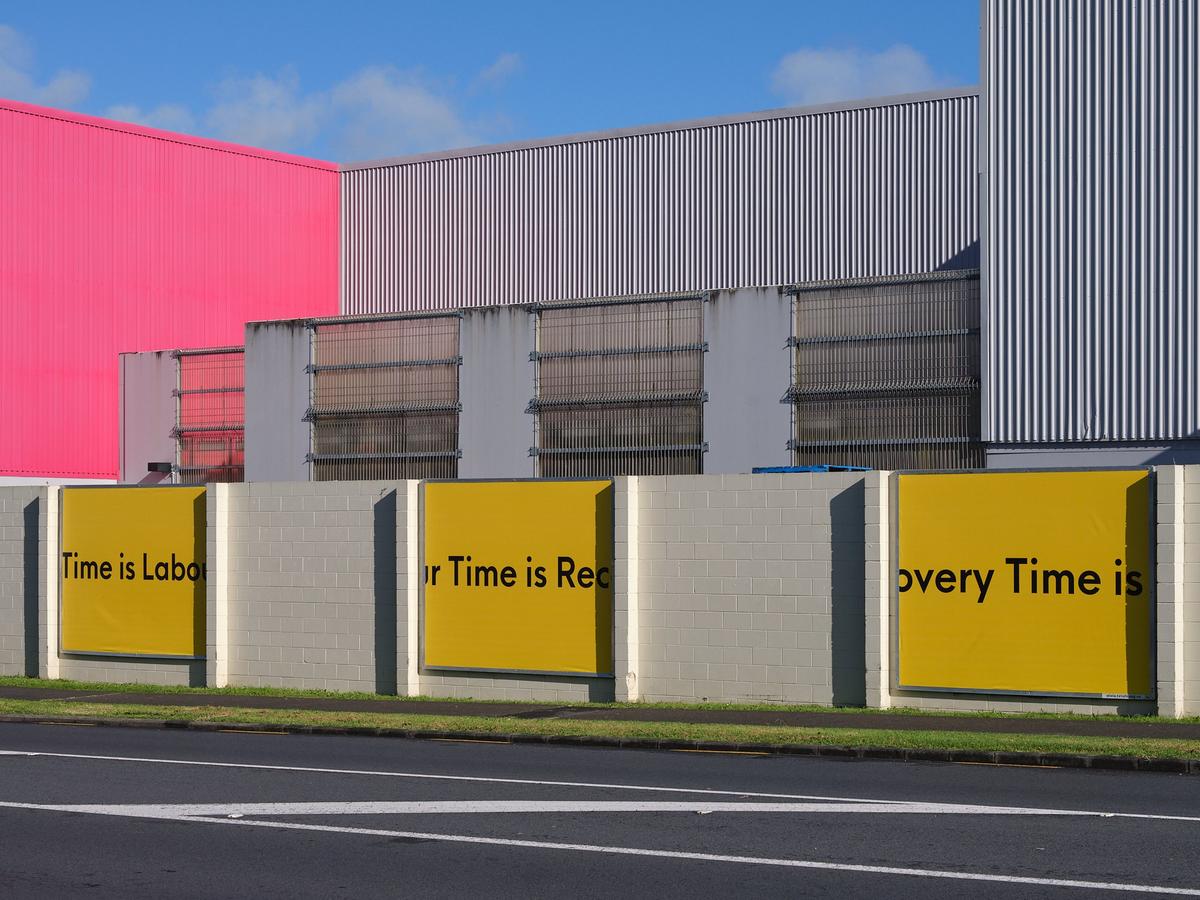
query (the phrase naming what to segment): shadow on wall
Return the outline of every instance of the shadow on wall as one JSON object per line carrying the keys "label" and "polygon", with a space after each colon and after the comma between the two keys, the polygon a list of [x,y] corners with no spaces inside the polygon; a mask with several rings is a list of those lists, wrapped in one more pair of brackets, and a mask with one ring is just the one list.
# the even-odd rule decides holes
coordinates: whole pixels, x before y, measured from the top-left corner
{"label": "shadow on wall", "polygon": [[29,677],[39,677],[39,616],[40,612],[39,591],[41,556],[39,545],[40,530],[39,525],[42,503],[41,499],[34,499],[23,508],[23,603],[24,647],[24,674]]}
{"label": "shadow on wall", "polygon": [[830,502],[832,563],[831,568],[831,596],[832,704],[836,706],[866,706],[865,611],[864,569],[865,565],[865,480],[860,481],[833,497]]}
{"label": "shadow on wall", "polygon": [[373,582],[375,626],[374,631],[375,691],[380,694],[397,694],[397,492],[393,489],[380,498],[373,506]]}
{"label": "shadow on wall", "polygon": [[979,241],[976,240],[952,255],[936,267],[935,271],[946,271],[977,268],[980,266],[980,254]]}
{"label": "shadow on wall", "polygon": [[1177,465],[1193,465],[1200,464],[1200,433],[1193,432],[1175,446],[1164,448],[1152,456],[1147,460],[1146,465],[1154,466]]}

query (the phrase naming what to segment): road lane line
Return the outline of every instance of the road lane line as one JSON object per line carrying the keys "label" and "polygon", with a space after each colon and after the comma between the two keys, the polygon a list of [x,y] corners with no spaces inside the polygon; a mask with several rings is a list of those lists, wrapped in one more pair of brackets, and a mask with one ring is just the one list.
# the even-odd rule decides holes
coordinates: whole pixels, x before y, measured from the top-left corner
{"label": "road lane line", "polygon": [[433,742],[454,743],[491,744],[509,745],[513,742],[506,740],[465,739],[467,738],[433,738]]}
{"label": "road lane line", "polygon": [[[99,761],[177,765],[211,768],[226,768],[318,774],[404,778],[409,779],[474,783],[528,785],[533,786],[602,789],[741,797],[784,800],[801,800],[848,803],[909,805],[926,802],[880,798],[868,798],[658,786],[504,778],[495,777],[326,768],[159,758],[145,758],[102,755],[0,750],[0,756],[37,757]],[[1200,816],[1191,816],[1145,813],[1028,808],[1038,813],[1165,821],[1200,822]],[[1005,810],[1013,807],[987,807],[991,809]]]}
{"label": "road lane line", "polygon": [[[171,821],[266,828],[284,830],[334,833],[544,850],[571,851],[693,861],[757,865],[863,874],[885,875],[1082,889],[1086,890],[1200,897],[1200,889],[1129,883],[1092,881],[884,866],[665,850],[460,835],[258,820],[179,816],[169,817]],[[13,803],[6,806],[55,811],[55,807]]]}
{"label": "road lane line", "polygon": [[[482,800],[362,801],[307,801],[162,804],[52,804],[41,807],[53,811],[129,817],[176,819],[180,817],[243,816],[412,815],[437,814],[515,814],[637,812],[655,813],[702,812],[822,814],[835,813],[868,814],[944,815],[1077,816],[1071,812],[958,804],[926,803],[897,804],[887,803],[744,802],[711,801]],[[1091,817],[1103,817],[1103,813],[1090,813]]]}

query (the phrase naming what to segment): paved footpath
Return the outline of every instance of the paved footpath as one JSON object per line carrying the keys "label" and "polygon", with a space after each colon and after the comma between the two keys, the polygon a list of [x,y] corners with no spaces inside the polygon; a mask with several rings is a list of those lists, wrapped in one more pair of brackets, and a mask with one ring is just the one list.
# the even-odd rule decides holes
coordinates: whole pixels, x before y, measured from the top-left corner
{"label": "paved footpath", "polygon": [[718,897],[881,897],[918,900],[1039,897],[1200,896],[1200,778],[1098,771],[661,751],[614,752],[588,748],[445,741],[380,741],[355,738],[0,724],[0,882],[5,900],[49,897],[124,900],[131,897],[254,898],[534,897],[695,898]]}
{"label": "paved footpath", "polygon": [[395,699],[359,700],[318,697],[281,697],[214,694],[99,693],[57,688],[0,686],[0,699],[73,700],[101,704],[131,704],[153,706],[219,707],[465,716],[717,724],[732,724],[832,728],[849,728],[1110,737],[1170,738],[1200,741],[1200,723],[1142,722],[1082,718],[1070,719],[1005,718],[842,712],[800,712],[788,710],[620,708],[533,704]]}

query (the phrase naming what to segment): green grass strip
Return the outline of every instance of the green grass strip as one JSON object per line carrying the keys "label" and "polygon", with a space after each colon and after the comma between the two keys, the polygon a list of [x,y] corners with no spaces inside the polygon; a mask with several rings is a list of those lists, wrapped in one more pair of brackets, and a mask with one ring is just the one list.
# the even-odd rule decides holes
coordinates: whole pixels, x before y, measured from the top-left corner
{"label": "green grass strip", "polygon": [[1074,736],[846,728],[834,728],[572,720],[430,715],[403,713],[370,713],[209,707],[203,708],[90,703],[82,701],[22,700],[0,699],[0,714],[46,717],[122,718],[229,724],[389,729],[418,732],[456,732],[488,737],[507,735],[699,741],[735,744],[796,745],[1082,754],[1160,758],[1200,758],[1200,740]]}
{"label": "green grass strip", "polygon": [[[480,700],[465,698],[427,696],[404,696],[404,701],[423,701],[502,704],[544,705],[556,707],[733,710],[808,712],[1003,719],[1018,718],[1075,721],[1112,721],[1169,724],[1200,723],[1200,717],[1167,718],[1154,716],[1100,715],[1042,711],[1014,712],[929,710],[902,707],[879,709],[859,707],[832,707],[807,704],[706,702],[700,703],[671,702],[605,703],[523,700]],[[173,695],[290,697],[359,700],[395,701],[398,697],[365,692],[335,692],[311,689],[293,689],[274,687],[248,687],[202,688],[126,683],[91,682],[68,679],[43,679],[14,676],[0,676],[0,686],[75,690],[85,693],[130,693]]]}

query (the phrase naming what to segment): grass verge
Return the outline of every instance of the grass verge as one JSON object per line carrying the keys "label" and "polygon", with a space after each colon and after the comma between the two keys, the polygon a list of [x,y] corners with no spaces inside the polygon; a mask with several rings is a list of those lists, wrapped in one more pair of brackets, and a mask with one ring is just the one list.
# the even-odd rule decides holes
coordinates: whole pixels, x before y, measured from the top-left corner
{"label": "grass verge", "polygon": [[807,712],[973,718],[1027,718],[1070,721],[1075,720],[1137,722],[1172,724],[1200,723],[1200,717],[1166,718],[1151,716],[1107,715],[1087,715],[1072,713],[1034,711],[1022,712],[960,711],[932,710],[898,707],[883,709],[773,703],[686,702],[643,702],[633,703],[611,702],[573,702],[526,700],[484,700],[448,697],[383,695],[364,692],[333,692],[325,690],[251,687],[200,688],[129,683],[108,683],[61,679],[52,680],[15,676],[0,676],[0,687],[47,688],[73,690],[85,693],[130,693],[172,695],[290,697],[387,701],[402,700],[416,702],[430,701],[468,703],[542,705],[557,707],[608,708],[747,710]]}
{"label": "grass verge", "polygon": [[191,707],[97,704],[82,701],[24,700],[0,699],[0,714],[39,717],[70,717],[250,725],[381,729],[419,733],[454,733],[493,738],[515,735],[537,737],[629,739],[716,742],[738,745],[784,746],[789,745],[1015,752],[1047,754],[1080,754],[1148,758],[1200,759],[1200,740],[1101,737],[847,728],[828,728],[570,720],[428,715],[404,713],[366,713],[214,707],[199,709]]}

